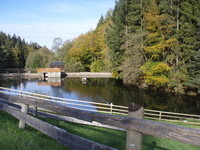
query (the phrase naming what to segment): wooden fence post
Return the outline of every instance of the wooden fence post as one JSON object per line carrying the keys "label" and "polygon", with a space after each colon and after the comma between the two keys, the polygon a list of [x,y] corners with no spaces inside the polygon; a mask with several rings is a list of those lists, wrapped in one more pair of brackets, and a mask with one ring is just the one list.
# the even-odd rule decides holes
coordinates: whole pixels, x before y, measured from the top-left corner
{"label": "wooden fence post", "polygon": [[37,106],[33,106],[34,115],[37,115],[38,114],[38,110]]}
{"label": "wooden fence post", "polygon": [[112,114],[112,111],[113,103],[110,103],[110,114]]}
{"label": "wooden fence post", "polygon": [[[128,130],[126,136],[126,150],[141,150],[142,140],[142,134],[139,132],[134,131],[132,130]],[[143,119],[144,113],[144,108],[142,106],[132,103],[129,107],[129,109],[128,116],[131,117],[142,119]]]}
{"label": "wooden fence post", "polygon": [[[28,107],[30,106],[23,104],[21,104],[21,112],[27,114],[28,110]],[[20,120],[19,123],[19,127],[20,129],[24,129],[25,127],[25,123],[24,122]]]}
{"label": "wooden fence post", "polygon": [[159,112],[159,121],[160,121],[162,116],[162,112]]}

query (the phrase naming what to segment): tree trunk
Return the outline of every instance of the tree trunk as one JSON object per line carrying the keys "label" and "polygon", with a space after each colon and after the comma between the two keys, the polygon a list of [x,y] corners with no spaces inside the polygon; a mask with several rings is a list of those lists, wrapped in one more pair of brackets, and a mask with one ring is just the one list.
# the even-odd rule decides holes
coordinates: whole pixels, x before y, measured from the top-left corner
{"label": "tree trunk", "polygon": [[143,21],[142,17],[143,13],[143,0],[140,0],[141,13],[141,19],[140,17],[141,21],[141,29],[143,29]]}
{"label": "tree trunk", "polygon": [[180,9],[180,4],[179,0],[177,0],[177,34],[179,30],[179,23]]}

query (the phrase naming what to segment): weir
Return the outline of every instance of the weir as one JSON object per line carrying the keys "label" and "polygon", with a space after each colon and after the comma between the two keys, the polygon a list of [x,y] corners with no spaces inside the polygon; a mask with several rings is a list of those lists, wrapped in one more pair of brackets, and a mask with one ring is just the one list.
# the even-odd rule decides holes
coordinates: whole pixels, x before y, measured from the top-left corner
{"label": "weir", "polygon": [[59,68],[41,68],[37,69],[37,72],[42,74],[43,78],[61,78],[61,69]]}

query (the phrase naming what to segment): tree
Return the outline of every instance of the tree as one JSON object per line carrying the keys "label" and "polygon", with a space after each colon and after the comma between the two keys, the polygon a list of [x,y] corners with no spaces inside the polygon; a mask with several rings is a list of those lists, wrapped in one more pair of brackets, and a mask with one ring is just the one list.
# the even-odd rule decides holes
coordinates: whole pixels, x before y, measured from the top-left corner
{"label": "tree", "polygon": [[63,44],[63,40],[60,38],[54,38],[53,40],[52,47],[51,48],[53,52],[57,52],[61,47]]}
{"label": "tree", "polygon": [[123,77],[125,83],[132,84],[137,84],[141,75],[142,75],[142,72],[140,68],[146,61],[146,60],[143,48],[143,40],[146,34],[143,30],[139,29],[134,33],[129,35],[126,42],[128,46],[125,52],[124,58],[125,58],[121,68]]}
{"label": "tree", "polygon": [[168,23],[167,20],[168,16],[165,14],[160,14],[157,4],[154,0],[152,2],[146,14],[145,12],[144,19],[145,28],[147,31],[147,40],[146,38],[144,49],[147,56],[148,60],[141,68],[144,74],[144,78],[147,83],[150,84],[157,86],[163,86],[169,83],[168,72],[170,69],[169,65],[165,62],[167,55],[173,47],[177,44],[177,40],[176,39],[171,37],[171,34],[173,30],[173,24]]}
{"label": "tree", "polygon": [[121,70],[120,69],[121,64],[123,61],[123,56],[125,49],[121,47],[123,46],[125,42],[125,38],[127,30],[127,22],[126,18],[127,14],[127,4],[125,0],[118,0],[120,1],[116,1],[115,7],[113,11],[112,19],[112,23],[110,25],[107,29],[107,33],[106,38],[107,43],[110,49],[110,53],[113,71]]}
{"label": "tree", "polygon": [[34,51],[29,54],[26,61],[26,68],[40,68],[49,67],[50,63],[52,63],[54,59],[54,53],[50,51],[47,47],[43,47],[41,48],[37,51]]}
{"label": "tree", "polygon": [[104,18],[102,14],[101,16],[98,23],[97,24],[97,28],[103,24],[104,24]]}
{"label": "tree", "polygon": [[24,39],[23,41],[18,35],[18,38],[15,34],[11,37],[8,33],[8,35],[4,34],[6,33],[0,32],[0,51],[1,63],[0,68],[24,68],[25,66],[25,62],[29,52],[30,52],[29,50],[33,51],[37,50],[35,48],[41,47],[39,45],[35,43],[34,45],[26,43]]}
{"label": "tree", "polygon": [[191,89],[195,90],[199,95],[200,93],[200,51],[199,49],[196,53],[195,51],[195,54],[190,61],[189,66],[190,77],[189,81],[188,81],[184,84]]}
{"label": "tree", "polygon": [[73,41],[69,40],[65,41],[62,47],[58,50],[57,55],[57,60],[62,61],[60,62],[64,62],[65,61],[65,57],[67,57],[66,54],[67,56],[68,52],[72,47]]}
{"label": "tree", "polygon": [[127,83],[130,84],[136,84],[139,80],[142,73],[140,67],[145,63],[147,59],[146,55],[144,51],[144,40],[146,35],[146,31],[144,30],[143,29],[143,17],[142,19],[144,6],[147,2],[143,0],[129,0],[131,1],[126,1],[127,7],[127,18],[126,16],[127,24],[127,31],[125,39],[125,42],[123,46],[125,50],[124,55],[124,59],[123,63],[121,67],[123,80]]}
{"label": "tree", "polygon": [[39,52],[41,60],[40,61],[40,66],[43,67],[49,67],[51,63],[52,63],[54,59],[55,53],[54,53],[51,51],[46,47],[41,47],[43,48],[40,48],[38,52]]}
{"label": "tree", "polygon": [[28,56],[26,62],[26,68],[41,68],[42,67],[41,64],[41,58],[42,60],[40,53],[39,55],[39,51],[34,51],[36,52],[31,52]]}

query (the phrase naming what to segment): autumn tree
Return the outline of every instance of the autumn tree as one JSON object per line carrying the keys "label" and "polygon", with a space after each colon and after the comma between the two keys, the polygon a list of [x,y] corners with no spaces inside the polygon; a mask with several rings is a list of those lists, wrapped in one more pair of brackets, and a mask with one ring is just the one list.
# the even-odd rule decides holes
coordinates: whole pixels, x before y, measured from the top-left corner
{"label": "autumn tree", "polygon": [[152,1],[151,5],[149,6],[149,10],[145,14],[144,18],[145,28],[147,31],[147,40],[146,38],[144,49],[146,54],[148,58],[148,60],[141,68],[144,74],[144,78],[147,83],[152,85],[161,86],[166,85],[170,81],[168,77],[168,71],[170,70],[170,66],[168,64],[165,60],[165,59],[167,55],[173,47],[177,44],[177,39],[173,38],[170,36],[173,30],[173,24],[169,24],[167,21],[168,16],[165,14],[160,14],[156,1]]}

